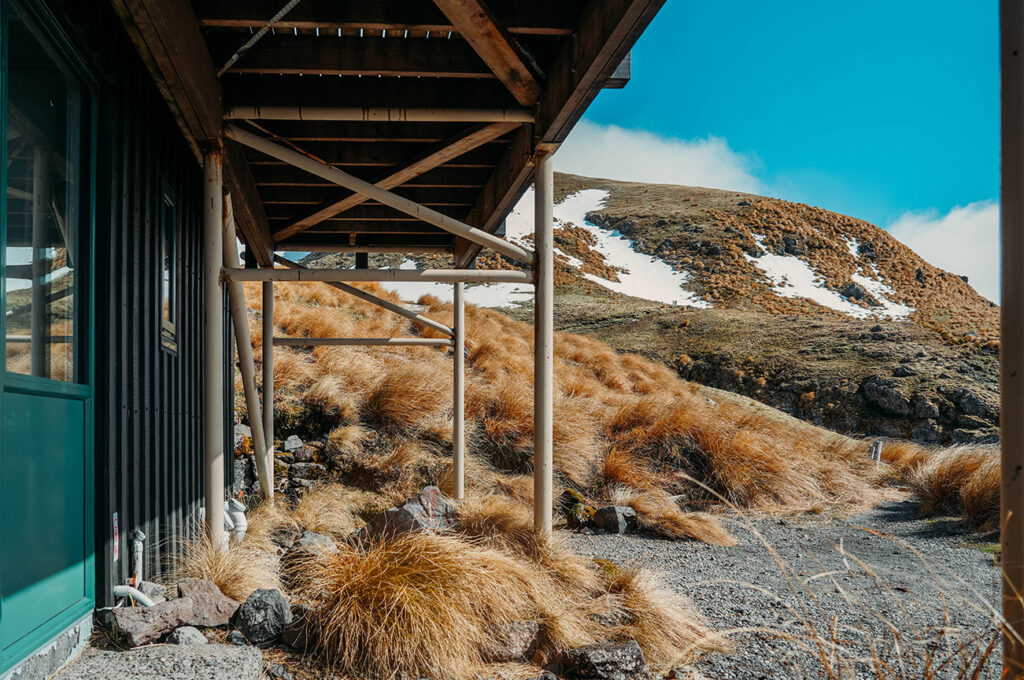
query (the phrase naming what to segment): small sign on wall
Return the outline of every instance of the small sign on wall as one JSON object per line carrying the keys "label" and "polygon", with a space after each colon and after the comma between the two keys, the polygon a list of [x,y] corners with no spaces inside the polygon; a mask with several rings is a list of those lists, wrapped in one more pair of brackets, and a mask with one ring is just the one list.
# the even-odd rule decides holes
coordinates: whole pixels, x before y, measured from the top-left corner
{"label": "small sign on wall", "polygon": [[119,557],[119,527],[118,514],[116,511],[113,515],[113,561],[118,561]]}

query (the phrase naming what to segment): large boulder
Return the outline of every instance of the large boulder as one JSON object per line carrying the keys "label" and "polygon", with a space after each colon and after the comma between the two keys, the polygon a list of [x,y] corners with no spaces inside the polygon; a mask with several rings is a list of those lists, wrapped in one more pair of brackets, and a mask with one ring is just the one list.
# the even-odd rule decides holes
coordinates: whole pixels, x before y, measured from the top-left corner
{"label": "large boulder", "polygon": [[613,505],[600,508],[596,510],[592,518],[593,523],[599,528],[610,533],[619,534],[636,533],[638,529],[638,523],[636,511],[632,507]]}
{"label": "large boulder", "polygon": [[224,595],[214,582],[192,578],[181,581],[177,587],[179,598],[190,597],[193,601],[193,615],[188,621],[188,625],[203,627],[218,627],[228,625],[239,607],[240,603]]}
{"label": "large boulder", "polygon": [[354,538],[360,542],[389,540],[397,536],[414,531],[431,531],[441,533],[452,529],[456,521],[455,503],[445,496],[436,486],[428,486],[415,496],[405,501],[401,506],[390,508],[354,533]]}
{"label": "large boulder", "polygon": [[562,669],[564,677],[572,679],[603,680],[647,680],[650,676],[642,650],[635,639],[619,643],[600,643],[567,651],[562,654]]}
{"label": "large boulder", "polygon": [[271,642],[277,639],[292,618],[291,610],[288,601],[278,589],[258,589],[238,608],[232,622],[251,644],[262,644]]}
{"label": "large boulder", "polygon": [[122,637],[131,648],[155,642],[168,633],[188,623],[193,618],[193,599],[186,597],[157,604],[151,607],[119,607],[111,611],[111,625],[115,632]]}

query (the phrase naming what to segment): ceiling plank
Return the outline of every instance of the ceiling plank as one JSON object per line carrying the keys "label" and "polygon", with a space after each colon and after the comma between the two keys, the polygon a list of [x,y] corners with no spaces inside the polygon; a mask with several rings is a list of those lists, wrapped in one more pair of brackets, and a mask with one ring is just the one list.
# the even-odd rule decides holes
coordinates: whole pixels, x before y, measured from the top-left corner
{"label": "ceiling plank", "polygon": [[232,205],[235,221],[246,245],[252,249],[258,263],[262,266],[271,266],[273,261],[273,246],[267,220],[257,187],[245,158],[243,148],[235,142],[227,141],[225,151],[225,184],[233,198]]}
{"label": "ceiling plank", "polygon": [[434,0],[436,4],[449,19],[462,36],[493,73],[506,87],[521,106],[534,106],[540,97],[541,87],[534,73],[536,66],[525,54],[515,39],[495,17],[483,0]]}
{"label": "ceiling plank", "polygon": [[[512,123],[493,123],[493,124],[473,126],[412,159],[400,168],[375,182],[378,187],[385,189],[392,189],[401,185],[407,181],[419,176],[505,134],[517,126]],[[325,206],[284,229],[274,233],[274,241],[282,240],[366,201],[369,197],[359,194],[350,194]]]}

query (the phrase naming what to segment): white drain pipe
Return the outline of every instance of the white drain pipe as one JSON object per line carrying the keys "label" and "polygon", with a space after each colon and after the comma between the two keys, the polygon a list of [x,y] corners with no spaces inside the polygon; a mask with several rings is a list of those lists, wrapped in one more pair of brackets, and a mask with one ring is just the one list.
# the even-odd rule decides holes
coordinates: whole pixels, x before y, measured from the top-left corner
{"label": "white drain pipe", "polygon": [[117,597],[126,597],[130,596],[139,603],[147,607],[151,607],[155,605],[155,601],[134,587],[126,585],[115,585],[112,590],[113,595]]}
{"label": "white drain pipe", "polygon": [[140,529],[136,528],[131,534],[133,557],[133,581],[136,586],[140,584],[143,580],[143,563],[144,543],[146,536]]}
{"label": "white drain pipe", "polygon": [[239,500],[235,498],[230,498],[226,503],[225,512],[226,518],[229,518],[233,525],[229,530],[237,543],[244,539],[247,531],[247,519],[245,514],[246,506]]}

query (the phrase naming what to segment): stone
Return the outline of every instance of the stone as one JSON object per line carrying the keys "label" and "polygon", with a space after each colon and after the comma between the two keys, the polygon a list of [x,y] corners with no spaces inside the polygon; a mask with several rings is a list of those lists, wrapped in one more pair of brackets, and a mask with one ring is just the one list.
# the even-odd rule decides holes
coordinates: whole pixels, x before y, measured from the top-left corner
{"label": "stone", "polygon": [[906,416],[911,413],[910,401],[895,389],[893,382],[876,375],[865,380],[860,389],[867,403],[883,412],[891,415]]}
{"label": "stone", "polygon": [[131,648],[155,642],[171,631],[188,623],[193,616],[193,600],[187,597],[161,603],[150,607],[119,607],[111,611],[111,625],[115,632],[124,639]]}
{"label": "stone", "polygon": [[318,450],[312,446],[306,445],[297,449],[292,452],[295,462],[305,463],[316,462],[319,454]]}
{"label": "stone", "polygon": [[246,638],[251,643],[257,645],[275,641],[292,618],[290,606],[282,593],[276,589],[258,589],[239,607],[234,616],[232,623]]}
{"label": "stone", "polygon": [[240,603],[224,595],[214,582],[191,578],[179,582],[177,586],[179,597],[190,597],[193,601],[193,616],[187,621],[191,626],[207,627],[216,627],[227,626],[240,605]]}
{"label": "stone", "polygon": [[561,513],[566,519],[569,528],[580,529],[590,524],[595,509],[586,503],[584,497],[575,489],[565,488],[556,501],[557,506]]}
{"label": "stone", "polygon": [[292,621],[284,628],[281,638],[284,643],[294,650],[304,652],[312,645],[308,633],[308,628],[314,608],[310,605],[305,603],[296,603],[291,606],[292,616]]}
{"label": "stone", "polygon": [[228,634],[226,638],[227,643],[241,646],[250,644],[243,634],[236,630],[231,630]]}
{"label": "stone", "polygon": [[149,597],[156,603],[166,602],[167,598],[166,596],[167,590],[166,586],[154,582],[146,581],[141,581],[138,586],[138,590]]}
{"label": "stone", "polygon": [[621,534],[634,533],[638,531],[638,523],[636,511],[632,507],[613,505],[600,508],[595,511],[592,520],[597,527],[610,533]]}
{"label": "stone", "polygon": [[358,542],[386,540],[414,531],[429,531],[441,533],[452,529],[456,520],[455,506],[453,501],[445,496],[436,486],[427,486],[418,494],[405,501],[401,506],[388,509],[358,530],[352,536]]}
{"label": "stone", "polygon": [[940,414],[936,405],[931,402],[923,395],[917,394],[912,397],[910,401],[913,414],[917,417],[931,419],[938,418]]}
{"label": "stone", "polygon": [[273,664],[268,669],[268,676],[277,680],[294,680],[294,675],[290,672],[281,664]]}
{"label": "stone", "polygon": [[240,647],[229,645],[210,644],[185,646],[157,645],[126,651],[104,651],[90,648],[56,675],[54,680],[100,680],[105,679],[132,680],[146,678],[159,678],[163,680],[260,680],[263,672],[263,659],[259,650],[251,647]]}
{"label": "stone", "polygon": [[987,420],[995,420],[998,412],[996,408],[985,402],[980,396],[968,389],[964,388],[959,388],[952,394],[951,399],[954,404],[966,415],[980,417]]}
{"label": "stone", "polygon": [[275,454],[275,460],[279,462],[290,466],[295,462],[295,458],[294,454],[283,453]]}
{"label": "stone", "polygon": [[641,648],[634,639],[619,643],[601,643],[566,651],[562,655],[562,668],[564,677],[572,679],[603,680],[647,680],[650,676]]}
{"label": "stone", "polygon": [[540,624],[535,621],[515,621],[508,624],[494,627],[492,638],[489,647],[483,650],[484,660],[488,663],[511,663],[526,662],[532,658],[533,652],[537,649],[540,630]]}
{"label": "stone", "polygon": [[920,268],[915,269],[915,278],[917,282],[921,283],[925,283],[925,278],[924,271]]}
{"label": "stone", "polygon": [[285,551],[291,548],[301,535],[301,532],[291,527],[283,526],[274,530],[270,535],[270,540],[280,548]]}
{"label": "stone", "polygon": [[337,552],[337,547],[333,539],[325,535],[319,533],[308,531],[304,531],[299,538],[293,545],[291,549],[326,549],[332,552]]}
{"label": "stone", "polygon": [[867,291],[860,285],[854,282],[850,282],[841,289],[840,294],[845,298],[859,300],[866,298],[868,295]]}
{"label": "stone", "polygon": [[233,470],[232,483],[232,495],[236,497],[240,494],[245,495],[250,495],[258,489],[258,477],[255,465],[254,458],[250,455],[246,455],[232,459],[232,465]]}
{"label": "stone", "polygon": [[319,463],[297,462],[290,466],[288,472],[289,478],[317,479],[325,475],[327,471],[325,466]]}
{"label": "stone", "polygon": [[901,365],[895,368],[891,374],[895,377],[910,377],[916,375],[915,371],[907,366]]}
{"label": "stone", "polygon": [[168,642],[172,644],[185,645],[208,644],[208,640],[203,633],[193,626],[182,626],[171,632],[168,636]]}
{"label": "stone", "polygon": [[303,446],[302,440],[296,435],[291,435],[285,440],[284,447],[284,451],[291,452]]}

